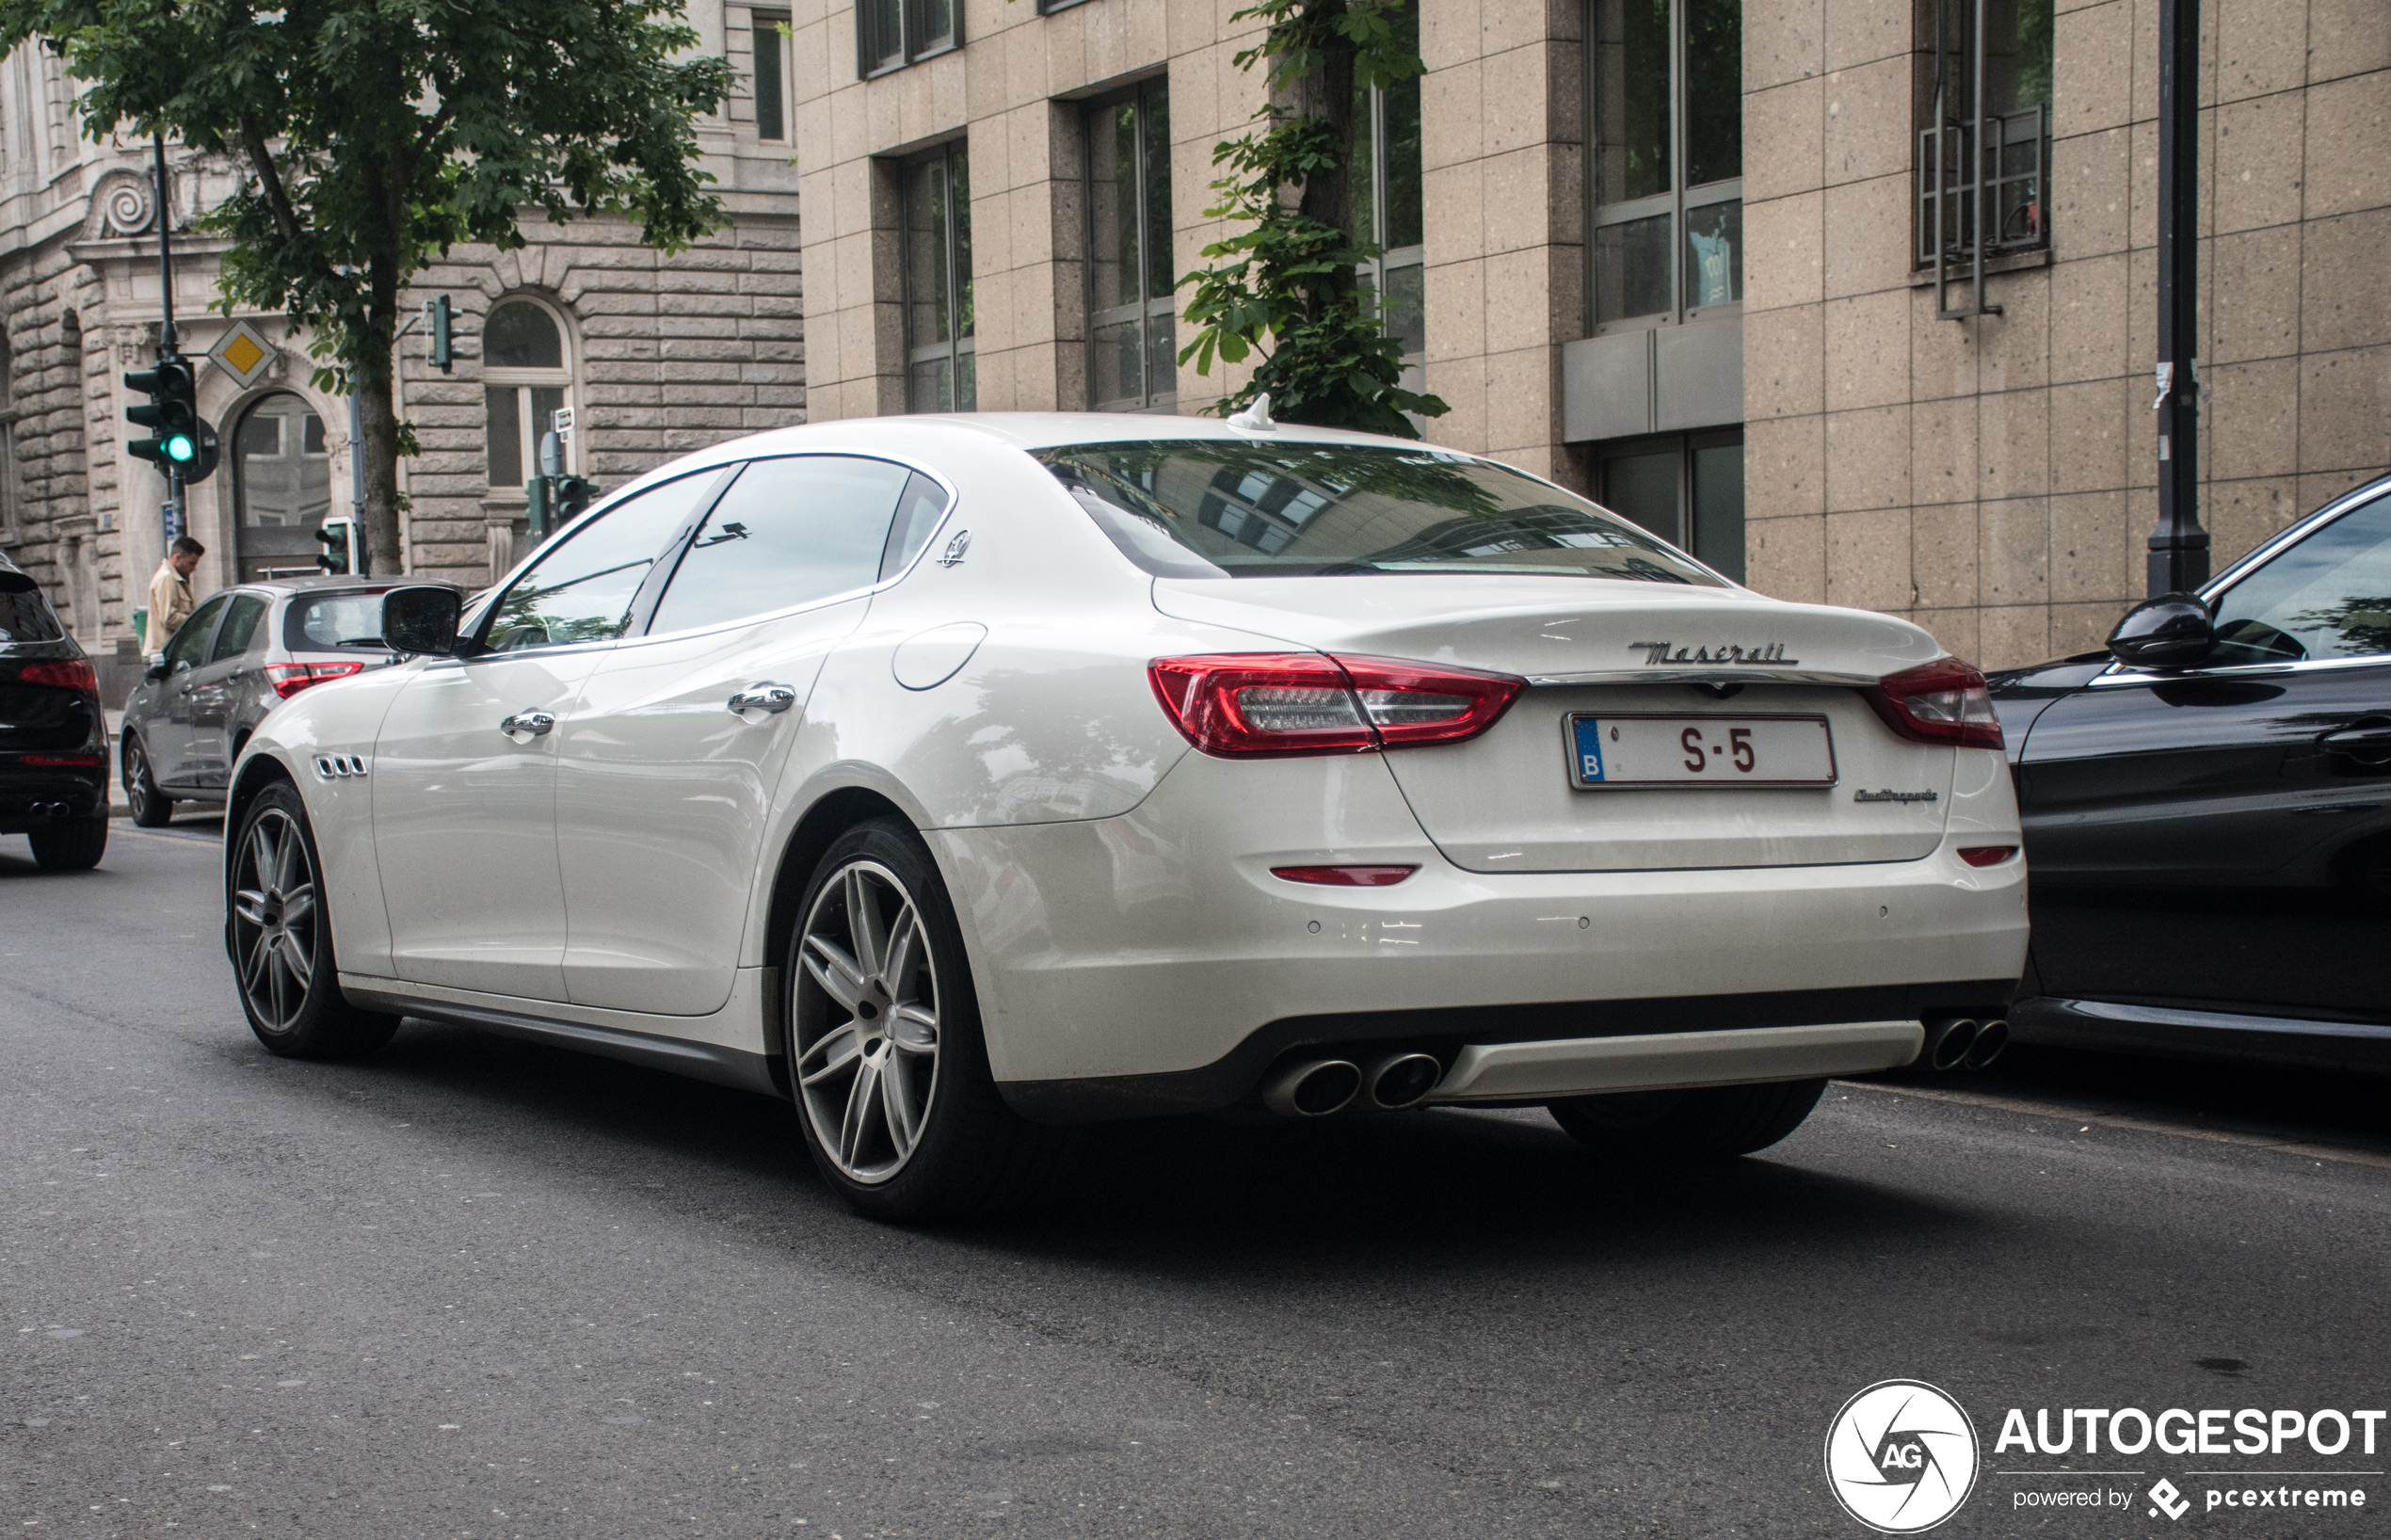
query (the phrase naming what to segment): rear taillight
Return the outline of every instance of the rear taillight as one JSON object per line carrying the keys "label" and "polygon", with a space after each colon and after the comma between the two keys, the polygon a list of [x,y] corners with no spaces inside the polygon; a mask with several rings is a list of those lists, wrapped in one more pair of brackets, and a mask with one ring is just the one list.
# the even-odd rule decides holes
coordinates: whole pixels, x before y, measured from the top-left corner
{"label": "rear taillight", "polygon": [[268,664],[265,667],[267,678],[277,695],[286,699],[317,682],[357,674],[365,666],[361,662]]}
{"label": "rear taillight", "polygon": [[69,659],[31,662],[20,666],[17,677],[21,682],[55,686],[97,695],[96,670],[87,659]]}
{"label": "rear taillight", "polygon": [[1244,653],[1158,659],[1148,666],[1153,690],[1175,724],[1196,747],[1221,756],[1273,757],[1367,752],[1385,747],[1464,741],[1491,728],[1525,684],[1516,677],[1370,657],[1297,653]]}
{"label": "rear taillight", "polygon": [[1948,656],[1886,677],[1863,693],[1876,712],[1897,734],[1914,741],[2001,750],[2005,742],[1982,673],[1959,658]]}
{"label": "rear taillight", "polygon": [[24,753],[19,757],[19,762],[27,766],[103,768],[106,762],[104,754],[95,753]]}

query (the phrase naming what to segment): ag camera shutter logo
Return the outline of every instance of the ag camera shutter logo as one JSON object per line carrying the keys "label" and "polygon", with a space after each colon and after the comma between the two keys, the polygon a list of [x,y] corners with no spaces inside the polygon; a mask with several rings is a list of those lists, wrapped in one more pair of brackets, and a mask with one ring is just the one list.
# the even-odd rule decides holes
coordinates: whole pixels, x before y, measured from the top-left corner
{"label": "ag camera shutter logo", "polygon": [[1868,1387],[1846,1403],[1831,1423],[1825,1447],[1825,1468],[1837,1501],[1857,1521],[1883,1533],[1906,1534],[1928,1531],[1953,1514],[1970,1494],[1980,1470],[1980,1448],[1973,1425],[1954,1399],[1932,1385],[1912,1380],[1889,1380]]}

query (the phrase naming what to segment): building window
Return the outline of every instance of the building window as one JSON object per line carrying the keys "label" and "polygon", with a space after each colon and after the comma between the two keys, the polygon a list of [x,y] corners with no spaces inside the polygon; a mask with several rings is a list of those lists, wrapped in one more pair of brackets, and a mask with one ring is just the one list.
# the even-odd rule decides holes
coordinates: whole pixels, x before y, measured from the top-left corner
{"label": "building window", "polygon": [[786,11],[755,10],[751,12],[752,83],[758,139],[776,142],[787,138],[789,71],[787,67],[791,13]]}
{"label": "building window", "polygon": [[1741,301],[1743,285],[1741,167],[1741,0],[1592,0],[1595,48],[1590,53],[1592,281],[1595,327],[1656,325],[1684,320]]}
{"label": "building window", "polygon": [[1086,0],[1037,0],[1036,8],[1038,14],[1049,15],[1086,2]]}
{"label": "building window", "polygon": [[331,507],[330,466],[324,422],[300,395],[280,392],[258,400],[241,418],[233,438],[232,469],[237,521],[233,551],[239,582],[317,571],[313,557],[320,548],[313,536]]}
{"label": "building window", "polygon": [[868,77],[954,48],[960,42],[956,0],[858,0],[856,14],[859,76]]}
{"label": "building window", "polygon": [[[571,380],[562,325],[549,310],[533,300],[517,298],[493,306],[485,324],[482,352],[487,417],[489,485],[497,493],[519,491],[537,470],[539,440],[551,427],[554,411],[571,405]],[[571,441],[566,441],[564,471],[574,470]]]}
{"label": "building window", "polygon": [[1170,411],[1176,403],[1176,344],[1167,98],[1163,82],[1158,79],[1088,107],[1086,117],[1090,310],[1090,403],[1096,409]]}
{"label": "building window", "polygon": [[17,415],[13,398],[13,354],[4,335],[0,335],[0,546],[11,543],[21,537],[18,531],[20,490],[13,430]]}
{"label": "building window", "polygon": [[1743,437],[1741,427],[1615,442],[1599,446],[1596,452],[1600,501],[1605,506],[1692,554],[1713,569],[1741,584],[1745,576]]}
{"label": "building window", "polygon": [[2048,161],[2053,56],[2053,0],[1925,0],[1919,18],[1931,30],[1920,41],[1918,102],[1924,112],[1918,128],[1918,266],[1936,266],[1978,255],[1994,256],[2047,246],[2049,222],[2045,173]]}
{"label": "building window", "polygon": [[955,141],[907,163],[903,168],[903,271],[907,364],[907,408],[913,411],[968,411],[976,409],[968,151],[963,141]]}
{"label": "building window", "polygon": [[[1416,75],[1388,89],[1357,89],[1356,108],[1356,141],[1366,140],[1366,152],[1357,157],[1354,185],[1356,228],[1362,239],[1382,249],[1382,255],[1367,266],[1364,279],[1382,297],[1385,329],[1402,340],[1407,373],[1425,364],[1423,203],[1420,78]],[[1418,5],[1406,3],[1392,14],[1398,50],[1416,55],[1419,50]],[[1406,378],[1405,387],[1419,389],[1419,383]]]}

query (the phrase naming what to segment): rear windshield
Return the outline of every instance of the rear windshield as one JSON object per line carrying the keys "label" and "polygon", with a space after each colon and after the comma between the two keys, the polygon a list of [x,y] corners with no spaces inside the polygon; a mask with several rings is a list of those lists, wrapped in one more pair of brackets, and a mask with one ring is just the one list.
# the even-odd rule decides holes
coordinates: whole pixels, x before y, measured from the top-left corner
{"label": "rear windshield", "polygon": [[0,644],[51,642],[62,639],[65,634],[59,621],[39,589],[22,592],[0,592]]}
{"label": "rear windshield", "polygon": [[1459,572],[1566,575],[1716,586],[1725,582],[1654,537],[1589,502],[1506,468],[1437,449],[1181,440],[1098,443],[1034,452],[1127,556],[1150,572],[1165,577],[1251,577]]}
{"label": "rear windshield", "polygon": [[291,601],[285,622],[284,646],[290,651],[330,650],[341,649],[382,649],[381,629],[382,592],[303,596]]}

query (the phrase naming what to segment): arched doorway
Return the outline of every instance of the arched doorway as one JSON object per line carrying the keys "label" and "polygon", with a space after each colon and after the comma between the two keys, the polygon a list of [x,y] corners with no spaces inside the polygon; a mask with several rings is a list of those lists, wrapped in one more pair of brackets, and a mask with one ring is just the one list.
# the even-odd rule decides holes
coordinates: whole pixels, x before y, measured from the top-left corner
{"label": "arched doorway", "polygon": [[233,439],[232,471],[236,505],[235,550],[238,581],[316,571],[314,557],[322,548],[313,536],[330,508],[330,465],[323,420],[301,396],[279,392],[258,400],[243,414]]}

